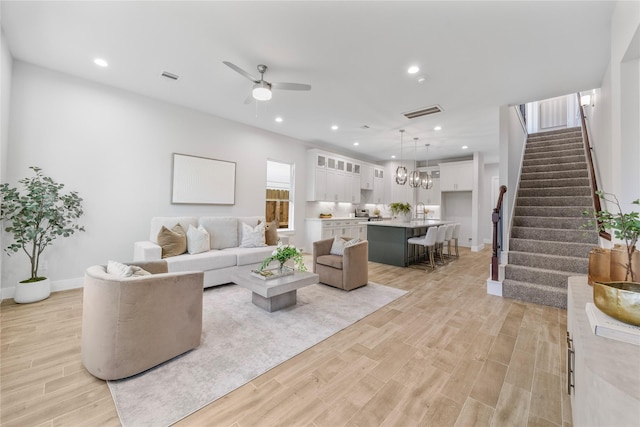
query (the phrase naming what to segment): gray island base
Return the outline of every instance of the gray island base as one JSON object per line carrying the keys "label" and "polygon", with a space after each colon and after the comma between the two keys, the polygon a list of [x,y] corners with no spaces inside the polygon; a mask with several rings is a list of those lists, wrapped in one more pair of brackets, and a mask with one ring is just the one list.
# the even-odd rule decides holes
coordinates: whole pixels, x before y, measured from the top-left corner
{"label": "gray island base", "polygon": [[237,273],[232,276],[233,281],[238,285],[252,291],[252,300],[253,304],[269,312],[273,312],[297,304],[297,289],[314,284],[319,283],[319,276],[313,273],[296,271],[293,275],[284,276],[279,278],[268,280],[264,280],[251,275],[251,269],[246,269]]}
{"label": "gray island base", "polygon": [[452,223],[452,221],[446,221],[431,219],[427,220],[420,220],[408,222],[392,221],[374,221],[367,223],[367,239],[369,243],[369,261],[402,267],[408,266],[410,261],[416,257],[416,249],[415,245],[408,245],[407,240],[412,237],[417,237],[425,235],[427,228]]}

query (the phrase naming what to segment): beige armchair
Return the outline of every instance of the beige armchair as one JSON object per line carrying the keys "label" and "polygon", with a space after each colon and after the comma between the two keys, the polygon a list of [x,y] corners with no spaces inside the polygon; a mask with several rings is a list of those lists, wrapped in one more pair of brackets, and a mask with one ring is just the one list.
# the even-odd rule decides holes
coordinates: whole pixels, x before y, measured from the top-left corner
{"label": "beige armchair", "polygon": [[154,261],[134,264],[153,274],[139,277],[119,277],[107,273],[105,266],[92,266],[86,270],[84,282],[82,332],[82,361],[87,370],[96,377],[106,380],[120,379],[140,373],[198,346],[201,340],[202,324],[203,272],[167,273],[167,261]]}
{"label": "beige armchair", "polygon": [[[344,249],[343,256],[330,254],[334,238],[327,239],[313,242],[313,271],[319,275],[319,282],[346,290],[351,290],[368,284],[368,242],[365,240]],[[350,238],[344,237],[343,240],[350,240]]]}

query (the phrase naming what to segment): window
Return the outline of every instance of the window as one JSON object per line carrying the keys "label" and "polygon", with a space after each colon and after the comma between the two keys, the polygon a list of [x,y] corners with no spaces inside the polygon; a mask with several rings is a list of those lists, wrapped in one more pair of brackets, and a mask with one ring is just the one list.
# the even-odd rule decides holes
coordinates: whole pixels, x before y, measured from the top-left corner
{"label": "window", "polygon": [[290,164],[267,160],[267,177],[266,200],[265,216],[267,223],[276,220],[279,229],[293,228],[293,197],[294,167]]}

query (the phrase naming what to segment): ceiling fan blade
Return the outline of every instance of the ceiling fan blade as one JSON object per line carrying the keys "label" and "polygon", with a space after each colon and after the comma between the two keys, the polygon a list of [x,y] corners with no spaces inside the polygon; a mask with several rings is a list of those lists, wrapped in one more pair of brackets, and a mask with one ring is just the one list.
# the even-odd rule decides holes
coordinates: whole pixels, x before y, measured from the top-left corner
{"label": "ceiling fan blade", "polygon": [[235,71],[244,76],[250,80],[255,83],[259,83],[257,82],[261,81],[256,79],[247,72],[234,64],[227,61],[223,61],[223,63]]}
{"label": "ceiling fan blade", "polygon": [[286,83],[281,82],[277,83],[271,83],[271,87],[274,89],[293,90],[298,90],[307,91],[311,90],[311,85],[306,84],[292,83]]}

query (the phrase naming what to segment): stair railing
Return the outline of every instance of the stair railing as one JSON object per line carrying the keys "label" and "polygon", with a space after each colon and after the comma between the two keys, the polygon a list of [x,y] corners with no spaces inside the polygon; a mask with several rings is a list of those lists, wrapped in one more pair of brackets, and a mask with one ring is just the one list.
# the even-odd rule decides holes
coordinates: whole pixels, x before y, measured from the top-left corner
{"label": "stair railing", "polygon": [[495,281],[499,280],[498,268],[499,264],[499,260],[502,244],[502,230],[503,226],[501,221],[502,217],[502,205],[503,197],[507,190],[506,185],[500,186],[499,195],[496,207],[493,211],[492,215],[493,229],[493,239],[491,273],[491,279]]}
{"label": "stair railing", "polygon": [[[579,111],[581,122],[581,127],[584,145],[585,154],[591,182],[592,195],[594,204],[595,211],[601,211],[601,203],[600,198],[597,194],[598,189],[592,153],[591,154],[592,148],[590,144],[583,106],[580,101],[580,93],[577,93]],[[599,231],[600,237],[610,241],[611,237],[610,233],[603,231]],[[598,229],[600,230],[601,221],[598,221]]]}

